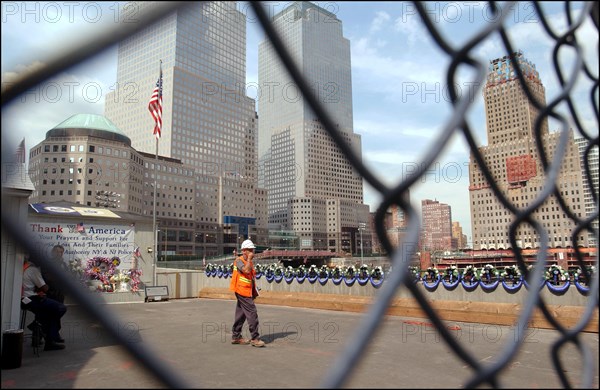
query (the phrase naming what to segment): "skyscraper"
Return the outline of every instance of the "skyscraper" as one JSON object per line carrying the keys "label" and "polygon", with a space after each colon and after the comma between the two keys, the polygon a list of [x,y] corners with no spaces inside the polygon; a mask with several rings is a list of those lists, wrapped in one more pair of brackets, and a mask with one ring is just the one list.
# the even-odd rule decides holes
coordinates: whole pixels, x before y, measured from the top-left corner
{"label": "skyscraper", "polygon": [[467,237],[463,232],[462,227],[458,221],[453,221],[452,224],[452,236],[454,241],[455,239],[456,243],[456,249],[462,250],[461,249],[467,248],[468,244]]}
{"label": "skyscraper", "polygon": [[[351,250],[356,253],[356,243],[359,224],[368,222],[368,206],[363,204],[363,181],[340,151],[295,85],[270,42],[267,38],[259,47],[259,83],[261,93],[258,99],[259,123],[259,149],[260,181],[268,191],[269,222],[271,227],[294,230],[301,238],[301,248],[341,250],[343,241],[352,243]],[[361,155],[361,138],[353,130],[350,42],[343,37],[342,22],[332,13],[309,2],[295,2],[273,17],[272,22],[319,102],[323,105],[346,140],[356,154]]]}
{"label": "skyscraper", "polygon": [[[246,19],[233,2],[198,2],[165,16],[162,20],[121,42],[118,51],[117,89],[107,95],[105,113],[131,140],[133,147],[140,151],[155,154],[156,140],[153,135],[154,121],[148,110],[148,101],[156,84],[160,69],[163,73],[162,94],[162,126],[158,149],[158,155],[179,160],[185,165],[193,168],[196,182],[193,202],[188,206],[194,210],[196,225],[211,231],[222,226],[237,240],[250,234],[249,229],[257,229],[256,222],[264,220],[263,230],[266,229],[266,218],[256,218],[262,212],[255,207],[266,194],[257,188],[257,168],[256,139],[257,119],[254,100],[245,95],[246,60]],[[134,7],[124,7],[123,17],[129,11],[138,12],[145,7],[153,7],[154,3],[136,2]],[[152,204],[145,204],[145,214],[152,213]],[[158,170],[157,175],[167,177],[170,172]],[[144,188],[144,193],[153,192],[153,188]],[[173,224],[180,225],[180,221],[172,220]],[[171,186],[180,186],[174,181]],[[158,196],[163,195],[158,187]],[[159,164],[159,168],[169,168]]]}
{"label": "skyscraper", "polygon": [[420,246],[421,250],[430,251],[446,251],[456,249],[456,245],[453,245],[452,234],[452,219],[450,206],[433,200],[426,199],[422,201],[422,219],[423,223]]}
{"label": "skyscraper", "polygon": [[[540,111],[528,99],[508,55],[490,62],[486,85],[483,91],[486,117],[488,146],[482,146],[479,150],[504,196],[519,210],[527,208],[537,197],[545,186],[546,175],[537,148],[535,126]],[[509,239],[509,227],[515,217],[497,198],[472,155],[470,165],[470,203],[474,249],[505,249],[513,247]],[[580,233],[575,244],[571,238],[575,224],[562,209],[556,196],[551,196],[533,212],[533,216],[545,229],[549,236],[549,247],[565,247],[577,245],[588,246],[587,234]],[[563,199],[572,212],[580,218],[585,216],[583,184],[578,149],[570,129],[567,148],[556,183]],[[545,105],[545,89],[534,64],[527,60],[519,51],[515,56],[519,66],[525,76],[526,84],[541,105]],[[525,248],[536,248],[540,246],[539,234],[529,224],[523,223],[516,230],[516,245]],[[547,117],[540,121],[540,139],[549,161],[553,158],[561,132],[548,132]]]}
{"label": "skyscraper", "polygon": [[[593,195],[593,190],[598,191],[600,178],[599,161],[599,149],[598,145],[594,145],[587,150],[589,142],[583,137],[575,138],[575,141],[579,149],[583,174],[583,186],[586,215],[588,218],[594,213],[596,208]],[[598,242],[597,235],[590,231],[588,235],[590,246],[597,246]],[[598,217],[591,223],[597,233],[598,229]],[[589,173],[590,177],[588,178],[586,174],[586,159],[589,166]]]}

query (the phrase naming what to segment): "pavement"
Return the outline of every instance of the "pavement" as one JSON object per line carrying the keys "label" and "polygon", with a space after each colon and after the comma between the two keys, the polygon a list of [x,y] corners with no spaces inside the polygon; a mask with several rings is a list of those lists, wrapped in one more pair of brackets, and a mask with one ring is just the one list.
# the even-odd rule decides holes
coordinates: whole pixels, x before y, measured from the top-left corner
{"label": "pavement", "polygon": [[[324,387],[340,359],[345,356],[365,314],[349,312],[257,304],[262,338],[267,345],[263,348],[230,343],[235,300],[193,298],[153,302],[102,305],[108,322],[115,324],[120,340],[110,335],[99,321],[88,317],[81,306],[70,304],[62,322],[62,334],[66,341],[66,349],[57,351],[41,351],[35,356],[28,337],[24,339],[22,360],[20,368],[2,369],[1,388],[182,388],[309,388]],[[372,337],[357,363],[339,386],[349,388],[463,388],[475,374],[474,370],[449,347],[427,319],[386,316],[377,333]],[[560,336],[559,331],[529,328],[519,351],[496,377],[495,386],[510,388],[564,388],[552,363],[551,348]],[[514,344],[514,328],[496,325],[452,322],[447,327],[461,347],[484,368],[499,361],[507,345]],[[584,359],[575,346],[566,343],[560,350],[561,370],[571,380],[570,385],[576,388],[586,384],[581,375]],[[590,387],[598,389],[598,333],[584,333],[578,335],[582,345],[589,350],[595,369]],[[133,348],[133,353],[121,345],[123,340]],[[249,337],[247,323],[244,327],[244,336]],[[492,387],[489,383],[479,387]]]}

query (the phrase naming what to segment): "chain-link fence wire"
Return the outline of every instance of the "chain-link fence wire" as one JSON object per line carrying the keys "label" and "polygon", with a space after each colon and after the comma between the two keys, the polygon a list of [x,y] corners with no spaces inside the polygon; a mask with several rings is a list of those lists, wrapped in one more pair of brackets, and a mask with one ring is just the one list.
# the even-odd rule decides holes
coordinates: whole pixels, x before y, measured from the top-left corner
{"label": "chain-link fence wire", "polygon": [[[570,385],[558,356],[561,347],[572,341],[586,358],[582,382],[591,386],[595,363],[588,348],[578,340],[577,334],[590,319],[594,308],[598,306],[597,292],[598,280],[596,273],[592,289],[594,293],[588,303],[587,315],[571,330],[566,329],[550,315],[534,283],[527,297],[516,327],[515,343],[507,345],[495,364],[483,366],[452,337],[423,294],[412,281],[407,266],[416,247],[401,244],[395,249],[390,243],[386,235],[384,221],[386,211],[394,204],[402,208],[411,223],[404,240],[405,244],[418,242],[420,225],[416,210],[402,196],[426,171],[441,153],[454,132],[462,132],[494,193],[506,209],[516,217],[510,228],[510,238],[513,248],[518,248],[516,241],[516,228],[523,222],[529,223],[540,235],[541,246],[537,258],[537,265],[530,276],[519,250],[515,250],[517,261],[526,278],[541,283],[548,245],[548,234],[531,215],[552,193],[557,197],[562,208],[578,227],[593,230],[591,222],[598,214],[596,206],[595,217],[582,221],[569,209],[555,185],[567,144],[568,136],[567,119],[553,110],[561,101],[568,100],[571,116],[577,116],[569,95],[580,73],[584,71],[593,81],[592,100],[598,84],[597,80],[583,63],[583,57],[574,32],[591,13],[595,6],[591,3],[586,4],[583,12],[574,21],[569,3],[565,8],[570,28],[562,37],[555,34],[544,21],[544,29],[556,40],[553,61],[564,92],[545,107],[533,97],[518,66],[515,66],[519,80],[529,98],[540,112],[535,124],[536,144],[546,174],[545,187],[534,201],[523,210],[519,210],[504,196],[475,144],[472,131],[466,118],[466,112],[472,102],[466,96],[460,97],[452,86],[449,91],[454,109],[452,116],[421,162],[420,170],[394,187],[387,187],[367,169],[344,141],[325,109],[319,105],[261,6],[253,2],[253,8],[271,42],[310,106],[348,160],[370,185],[381,193],[383,200],[376,213],[375,224],[378,238],[392,258],[393,272],[373,305],[365,316],[354,340],[339,357],[324,382],[325,387],[339,387],[343,385],[376,331],[398,288],[402,285],[409,289],[455,354],[474,369],[474,376],[467,381],[466,387],[478,386],[485,382],[493,386],[499,386],[498,375],[517,354],[523,339],[524,332],[537,305],[548,319],[563,335],[553,348],[553,362],[562,384],[566,387]],[[452,59],[447,74],[447,85],[454,86],[457,69],[461,64],[475,69],[475,85],[482,85],[486,75],[485,66],[468,55],[470,51],[493,33],[499,33],[513,64],[517,65],[513,49],[504,27],[505,20],[513,3],[506,3],[502,9],[495,3],[489,4],[497,17],[457,50],[440,34],[421,3],[414,2],[420,17],[437,44]],[[549,165],[541,141],[541,123],[548,115],[557,119],[564,125],[553,161]],[[564,81],[556,54],[563,44],[572,47],[577,51],[576,65],[568,82]],[[536,2],[536,11],[541,19],[545,20],[541,9]],[[577,250],[580,267],[585,268],[581,255]],[[582,131],[588,141],[594,142],[592,136]],[[576,247],[577,235],[571,239]],[[578,130],[583,130],[577,119]]]}
{"label": "chain-link fence wire", "polygon": [[[591,150],[598,145],[598,78],[585,62],[575,32],[589,17],[598,31],[598,3],[584,2],[582,12],[574,13],[571,2],[564,3],[564,15],[569,24],[566,32],[558,34],[551,28],[539,2],[532,3],[546,33],[556,42],[553,51],[553,65],[561,86],[561,93],[547,105],[536,100],[526,83],[514,55],[515,51],[507,34],[506,20],[515,2],[488,4],[496,17],[460,47],[454,48],[451,41],[439,32],[421,3],[414,3],[423,24],[436,43],[451,60],[446,74],[453,108],[452,116],[443,125],[443,130],[432,144],[419,165],[420,169],[393,186],[384,185],[362,162],[361,158],[352,151],[336,128],[325,108],[319,104],[269,20],[260,2],[252,2],[251,6],[262,27],[306,100],[341,151],[356,170],[381,196],[382,200],[375,214],[376,235],[389,255],[394,271],[387,277],[376,299],[364,316],[355,336],[338,356],[321,385],[328,388],[343,387],[351,378],[350,373],[360,360],[369,341],[374,337],[398,289],[407,288],[457,357],[462,359],[474,372],[463,386],[474,387],[485,385],[500,387],[499,375],[518,354],[531,316],[537,307],[561,335],[551,348],[553,365],[563,387],[573,387],[559,358],[561,350],[571,343],[581,352],[583,365],[580,381],[582,388],[591,387],[598,360],[579,336],[598,308],[598,271],[590,276],[576,241],[581,232],[591,232],[597,237],[598,233],[593,224],[598,220],[598,189],[590,186],[595,207],[592,215],[579,218],[567,204],[556,184],[568,141],[568,123],[573,123],[587,142],[584,154],[585,177],[592,184]],[[502,205],[513,214],[514,220],[509,227],[509,238],[518,264],[531,286],[515,328],[514,342],[507,343],[495,363],[484,365],[460,345],[450,333],[423,293],[413,282],[407,266],[417,249],[413,243],[418,242],[421,225],[417,210],[403,196],[426,172],[443,151],[451,137],[457,133],[465,137],[473,156],[495,195]],[[472,50],[492,34],[499,34],[527,97],[540,113],[535,123],[536,147],[544,170],[545,187],[525,209],[519,209],[503,194],[478,149],[466,113],[473,102],[466,96],[461,97],[453,87],[458,66],[473,68],[475,85],[483,85],[486,75],[486,67],[472,56]],[[551,196],[557,199],[561,209],[576,225],[571,237],[578,264],[587,280],[592,280],[584,313],[577,325],[568,330],[552,316],[539,293],[545,265],[548,246],[548,233],[532,214]],[[106,330],[166,386],[177,388],[191,387],[180,374],[153,357],[144,344],[131,342],[119,331],[118,320],[94,295],[90,294],[60,270],[28,237],[28,232],[11,214],[2,213],[3,234],[9,233],[20,246],[50,271],[89,315],[104,326]],[[177,2],[168,2],[142,12],[138,23],[126,24],[95,37],[92,41],[58,54],[46,67],[21,79],[2,90],[3,109],[23,93],[62,71],[75,65],[132,35],[186,4]],[[595,112],[595,133],[585,130],[571,94],[579,76],[591,80],[590,99]],[[536,267],[529,273],[517,243],[517,228],[522,224],[529,224],[541,238]],[[402,244],[395,248],[387,238],[384,221],[386,212],[392,204],[399,206],[411,222]],[[542,144],[542,120],[550,116],[563,124],[554,156],[550,161]],[[577,52],[570,74],[566,78],[558,62],[558,52],[565,46]],[[563,102],[570,108],[568,118],[555,109]],[[12,154],[6,148],[7,142],[3,142],[3,156]],[[8,136],[2,131],[3,141]],[[598,270],[598,257],[594,262]]]}

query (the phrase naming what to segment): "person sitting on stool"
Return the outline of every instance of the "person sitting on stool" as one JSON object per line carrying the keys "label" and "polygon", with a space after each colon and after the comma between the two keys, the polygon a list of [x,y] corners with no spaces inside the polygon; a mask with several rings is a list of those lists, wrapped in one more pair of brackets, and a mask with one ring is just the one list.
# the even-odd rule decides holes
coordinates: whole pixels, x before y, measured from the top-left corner
{"label": "person sitting on stool", "polygon": [[23,267],[22,304],[25,309],[31,311],[35,314],[37,320],[41,323],[45,341],[44,351],[65,349],[64,340],[59,334],[60,324],[61,319],[67,310],[65,305],[47,297],[48,286],[42,277],[40,269],[26,255]]}

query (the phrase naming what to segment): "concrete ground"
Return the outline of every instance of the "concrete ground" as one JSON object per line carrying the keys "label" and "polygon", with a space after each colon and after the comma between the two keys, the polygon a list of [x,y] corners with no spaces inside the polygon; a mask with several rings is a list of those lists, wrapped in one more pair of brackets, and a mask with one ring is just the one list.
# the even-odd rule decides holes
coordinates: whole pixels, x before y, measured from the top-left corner
{"label": "concrete ground", "polygon": [[[266,348],[257,348],[247,345],[232,345],[230,341],[235,302],[231,300],[195,298],[157,302],[104,305],[114,317],[120,333],[126,340],[145,349],[145,356],[153,357],[160,367],[177,379],[177,386],[199,388],[307,388],[323,387],[333,366],[344,353],[360,324],[363,314],[346,312],[257,304],[262,338],[266,343]],[[2,370],[1,388],[160,388],[169,387],[107,334],[97,321],[88,319],[80,306],[72,305],[63,319],[63,336],[66,340],[66,349],[58,351],[39,351],[39,358],[33,354],[29,339],[25,338],[21,367]],[[443,340],[426,319],[388,316],[343,385],[349,388],[462,388],[475,373]],[[509,388],[563,388],[551,359],[551,347],[559,338],[558,331],[530,328],[518,353],[497,376],[497,386]],[[462,347],[484,367],[497,361],[507,345],[514,342],[514,328],[496,325],[448,322],[448,328]],[[572,387],[582,387],[583,357],[571,343],[560,349],[561,369],[570,379]],[[591,353],[595,370],[591,386],[598,389],[598,333],[580,333],[580,341]],[[493,387],[485,383],[482,388]]]}

